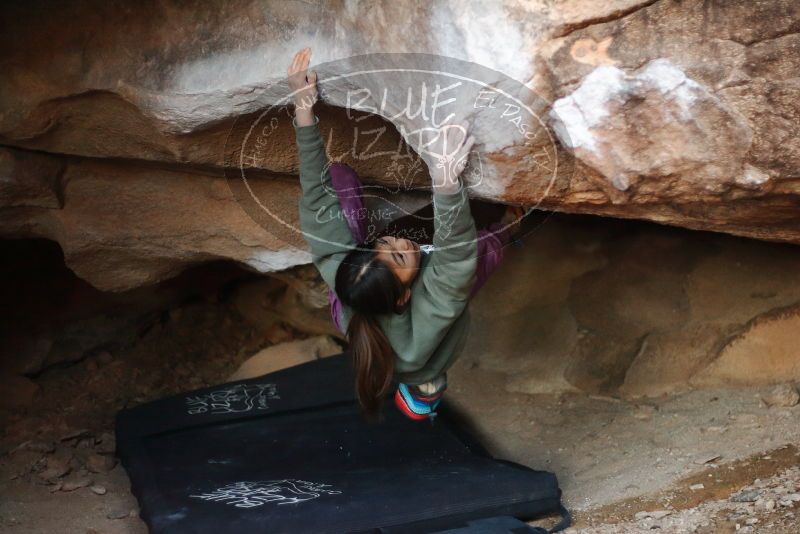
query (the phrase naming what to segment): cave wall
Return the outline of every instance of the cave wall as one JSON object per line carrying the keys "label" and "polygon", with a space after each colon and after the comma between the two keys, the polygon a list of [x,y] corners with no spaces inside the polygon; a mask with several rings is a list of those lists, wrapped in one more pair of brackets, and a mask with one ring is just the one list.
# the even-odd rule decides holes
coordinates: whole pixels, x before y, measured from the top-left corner
{"label": "cave wall", "polygon": [[603,220],[593,217],[572,218],[554,217],[537,226],[521,248],[509,247],[504,262],[471,303],[472,327],[460,365],[478,367],[488,373],[499,373],[508,392],[537,393],[586,392],[606,396],[652,397],[684,391],[696,387],[742,387],[800,382],[800,354],[796,340],[800,318],[800,251],[795,245],[760,242],[711,232],[693,232],[652,224]]}
{"label": "cave wall", "polygon": [[[223,8],[207,2],[64,2],[55,7],[41,0],[2,6],[0,123],[0,236],[45,237],[58,241],[72,270],[98,288],[119,291],[163,280],[198,262],[228,258],[265,273],[310,261],[301,237],[240,210],[226,177],[227,140],[238,122],[278,102],[289,92],[282,77],[295,50],[311,45],[322,81],[362,64],[382,66],[385,52],[436,54],[432,64],[461,69],[469,61],[489,82],[537,95],[527,101],[548,133],[530,144],[511,128],[498,128],[498,114],[458,103],[455,118],[470,118],[475,129],[483,179],[469,191],[474,198],[573,212],[643,219],[776,241],[800,243],[798,79],[800,36],[800,5],[792,0],[749,1],[649,0],[494,2],[303,2],[239,0]],[[298,192],[292,127],[283,120],[256,171],[264,171],[255,185],[289,223],[293,221]],[[344,150],[350,124],[377,104],[377,92],[355,117],[345,112],[347,80],[326,84],[319,110],[324,131]],[[388,127],[377,144],[389,147],[408,139],[403,132],[421,125],[422,118],[369,117],[366,124]],[[368,183],[381,183],[390,159],[347,159]],[[570,162],[549,180],[538,159],[547,140]],[[401,83],[396,71],[371,75],[375,89]],[[388,109],[401,108],[403,103],[391,96]],[[401,196],[402,202],[419,206],[419,200]]]}

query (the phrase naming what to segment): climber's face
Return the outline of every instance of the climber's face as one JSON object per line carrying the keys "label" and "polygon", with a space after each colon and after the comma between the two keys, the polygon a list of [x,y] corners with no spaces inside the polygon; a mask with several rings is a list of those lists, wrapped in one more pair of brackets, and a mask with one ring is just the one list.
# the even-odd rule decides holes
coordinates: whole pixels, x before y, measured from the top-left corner
{"label": "climber's face", "polygon": [[406,287],[408,287],[418,274],[420,262],[421,253],[419,245],[413,241],[403,238],[399,238],[391,236],[385,236],[376,240],[374,248],[378,253],[378,259],[387,264]]}

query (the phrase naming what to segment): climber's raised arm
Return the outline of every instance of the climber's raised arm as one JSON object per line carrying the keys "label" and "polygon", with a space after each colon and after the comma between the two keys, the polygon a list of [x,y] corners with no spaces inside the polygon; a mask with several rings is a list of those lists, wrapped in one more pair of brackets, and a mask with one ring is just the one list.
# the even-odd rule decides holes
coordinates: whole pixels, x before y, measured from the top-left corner
{"label": "climber's raised arm", "polygon": [[464,122],[446,125],[435,132],[433,138],[422,152],[428,165],[432,181],[434,216],[433,252],[429,268],[422,273],[423,283],[430,293],[438,294],[442,299],[446,296],[454,302],[465,303],[471,290],[476,264],[477,236],[466,187],[462,184],[461,175],[467,164],[469,154],[475,140],[469,133],[470,123]]}
{"label": "climber's raised arm", "polygon": [[311,53],[310,47],[306,47],[296,53],[288,69],[288,84],[292,94],[295,106],[296,126],[300,127],[313,125],[316,121],[313,112],[313,107],[319,97],[316,85],[317,77],[316,72],[308,69]]}
{"label": "climber's raised arm", "polygon": [[[428,337],[423,344],[431,354],[435,350],[450,327],[466,307],[476,275],[477,265],[477,234],[469,203],[469,196],[460,179],[475,139],[469,133],[469,123],[464,122],[443,126],[428,139],[429,143],[419,151],[428,165],[432,181],[434,216],[433,252],[429,265],[420,273],[422,290],[415,295],[411,302],[414,325],[411,331],[424,333]],[[408,371],[427,363],[421,360],[416,362],[406,362]]]}
{"label": "climber's raised arm", "polygon": [[338,266],[344,257],[356,244],[342,212],[338,197],[331,183],[327,154],[318,126],[318,119],[314,113],[313,108],[318,96],[316,85],[317,77],[315,71],[307,71],[311,54],[310,48],[304,48],[296,54],[288,70],[288,84],[294,95],[295,111],[294,125],[299,157],[299,169],[302,194],[299,204],[299,217],[301,229],[310,248],[313,262],[329,287],[335,287],[335,277]]}

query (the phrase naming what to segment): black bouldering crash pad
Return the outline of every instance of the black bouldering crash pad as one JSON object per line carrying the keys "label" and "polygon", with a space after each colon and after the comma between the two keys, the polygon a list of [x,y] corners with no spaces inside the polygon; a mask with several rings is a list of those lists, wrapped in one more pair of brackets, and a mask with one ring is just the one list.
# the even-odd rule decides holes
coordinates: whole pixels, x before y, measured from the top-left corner
{"label": "black bouldering crash pad", "polygon": [[416,533],[440,531],[478,519],[506,516],[528,519],[558,510],[560,492],[554,475],[490,457],[481,446],[450,419],[445,399],[434,423],[410,421],[388,402],[384,410],[386,418],[380,425],[364,422],[355,400],[348,352],[259,377],[190,392],[120,411],[116,425],[118,453],[128,473],[144,519],[153,533],[201,533],[244,532],[340,534],[348,532]]}

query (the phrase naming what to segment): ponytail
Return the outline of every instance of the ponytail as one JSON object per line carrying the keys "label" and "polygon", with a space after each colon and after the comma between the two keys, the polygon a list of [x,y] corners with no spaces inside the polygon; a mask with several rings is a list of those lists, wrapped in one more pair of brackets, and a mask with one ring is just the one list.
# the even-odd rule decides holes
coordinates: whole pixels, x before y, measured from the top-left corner
{"label": "ponytail", "polygon": [[352,355],[355,374],[355,393],[364,415],[370,421],[379,420],[383,400],[391,388],[394,371],[394,351],[378,320],[378,316],[399,311],[396,303],[405,290],[404,285],[386,264],[376,260],[378,254],[373,250],[355,249],[348,253],[337,269],[335,284],[335,291],[340,300],[353,309],[346,333]]}
{"label": "ponytail", "polygon": [[371,421],[377,420],[381,410],[383,399],[390,390],[394,369],[394,352],[386,336],[374,317],[354,311],[347,329],[347,336],[350,344],[355,372],[355,381],[357,398],[366,418]]}

